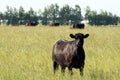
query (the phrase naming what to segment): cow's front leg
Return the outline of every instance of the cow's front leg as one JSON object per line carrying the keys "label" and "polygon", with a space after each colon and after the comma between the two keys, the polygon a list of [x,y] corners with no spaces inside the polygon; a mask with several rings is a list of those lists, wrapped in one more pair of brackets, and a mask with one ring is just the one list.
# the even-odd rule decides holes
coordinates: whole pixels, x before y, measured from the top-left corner
{"label": "cow's front leg", "polygon": [[66,67],[65,66],[61,66],[61,71],[64,76],[65,70]]}
{"label": "cow's front leg", "polygon": [[80,67],[80,75],[83,76],[83,71],[84,67]]}
{"label": "cow's front leg", "polygon": [[70,65],[68,68],[70,74],[73,75],[72,68]]}

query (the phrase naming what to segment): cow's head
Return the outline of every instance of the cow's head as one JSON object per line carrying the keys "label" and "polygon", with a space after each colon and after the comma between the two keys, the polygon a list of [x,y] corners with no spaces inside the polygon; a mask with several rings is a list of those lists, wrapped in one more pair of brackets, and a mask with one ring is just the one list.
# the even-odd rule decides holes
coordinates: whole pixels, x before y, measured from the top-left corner
{"label": "cow's head", "polygon": [[70,34],[70,37],[75,39],[76,40],[76,44],[79,48],[79,46],[83,46],[84,42],[84,38],[86,38],[90,35],[88,34],[76,33],[78,34],[73,35],[75,34]]}

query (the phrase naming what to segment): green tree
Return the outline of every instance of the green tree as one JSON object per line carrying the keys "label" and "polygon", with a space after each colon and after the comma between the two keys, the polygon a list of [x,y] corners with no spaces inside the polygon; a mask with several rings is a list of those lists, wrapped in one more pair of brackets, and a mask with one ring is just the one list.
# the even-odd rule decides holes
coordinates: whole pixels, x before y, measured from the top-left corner
{"label": "green tree", "polygon": [[118,23],[120,23],[120,15],[118,18]]}
{"label": "green tree", "polygon": [[85,9],[85,13],[86,11],[85,15],[85,19],[88,19],[90,15],[91,10],[89,6],[88,5]]}
{"label": "green tree", "polygon": [[18,12],[16,8],[14,8],[12,12],[11,20],[11,24],[14,25],[18,25],[19,20],[18,17],[19,16]]}
{"label": "green tree", "polygon": [[30,8],[30,10],[28,12],[26,16],[27,16],[27,21],[32,22],[38,22],[38,20],[37,13],[32,9],[34,8]]}
{"label": "green tree", "polygon": [[58,22],[59,12],[59,6],[57,4],[53,5],[55,4],[51,4],[49,8],[49,17],[52,22]]}
{"label": "green tree", "polygon": [[38,18],[37,14],[38,13],[34,11],[33,8],[29,8],[31,9],[25,13],[24,13],[23,17],[24,21],[24,23],[29,22],[33,22],[38,23],[39,16]]}
{"label": "green tree", "polygon": [[18,12],[16,8],[12,8],[8,6],[7,7],[6,6],[7,10],[4,14],[5,14],[4,18],[5,16],[5,20],[7,20],[7,25],[11,25],[9,24],[14,25],[18,25],[18,20],[19,22],[18,18],[19,14],[18,16]]}
{"label": "green tree", "polygon": [[70,16],[71,14],[70,19],[73,24],[74,23],[80,23],[81,22],[83,17],[82,18],[81,9],[79,5],[75,5],[75,9],[73,8],[71,8],[71,11]]}
{"label": "green tree", "polygon": [[42,20],[42,12],[39,8],[38,15],[38,21],[41,22]]}
{"label": "green tree", "polygon": [[52,4],[49,6],[45,7],[43,12],[42,15],[42,24],[47,24],[51,22],[59,22],[59,6],[56,4]]}
{"label": "green tree", "polygon": [[19,24],[23,24],[21,25],[25,24],[25,11],[22,6],[20,6],[19,11]]}
{"label": "green tree", "polygon": [[8,6],[6,7],[7,11],[5,11],[5,18],[7,21],[7,25],[9,25],[11,21],[12,11],[12,9]]}
{"label": "green tree", "polygon": [[0,12],[0,25],[4,19],[4,16],[2,12]]}
{"label": "green tree", "polygon": [[45,7],[43,12],[42,15],[42,23],[43,25],[47,25],[49,20],[49,8]]}
{"label": "green tree", "polygon": [[70,17],[71,13],[71,7],[70,6],[66,4],[66,5],[63,6],[60,10],[59,16],[60,18],[60,23],[65,24],[69,24]]}
{"label": "green tree", "polygon": [[94,25],[117,25],[118,21],[118,17],[117,16],[112,14],[112,13],[105,11],[101,10],[99,14],[95,11],[90,11],[92,10],[88,7],[84,10],[86,11],[85,16],[85,20],[86,18],[89,22],[89,24]]}

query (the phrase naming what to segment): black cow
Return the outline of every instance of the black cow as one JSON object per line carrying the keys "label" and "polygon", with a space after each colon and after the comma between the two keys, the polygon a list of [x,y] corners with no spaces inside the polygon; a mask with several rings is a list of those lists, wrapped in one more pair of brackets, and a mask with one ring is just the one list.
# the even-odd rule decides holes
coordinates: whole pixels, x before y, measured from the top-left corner
{"label": "black cow", "polygon": [[84,29],[85,25],[81,23],[82,24],[74,24],[70,27],[72,28],[75,28]]}
{"label": "black cow", "polygon": [[38,25],[38,22],[28,22],[24,25],[29,26],[34,26]]}
{"label": "black cow", "polygon": [[61,24],[59,23],[51,23],[50,26],[59,26]]}
{"label": "black cow", "polygon": [[53,66],[54,74],[55,72],[58,68],[59,64],[61,66],[61,70],[64,74],[65,70],[65,69],[67,66],[71,74],[73,73],[72,70],[72,68],[78,68],[80,71],[80,75],[83,75],[83,70],[85,62],[84,63],[85,57],[85,53],[83,47],[84,42],[84,38],[86,38],[90,35],[89,34],[85,34],[85,35],[81,33],[78,33],[74,35],[72,34],[70,34],[70,37],[76,39],[72,41],[69,41],[61,39],[59,40],[54,44],[52,54]]}

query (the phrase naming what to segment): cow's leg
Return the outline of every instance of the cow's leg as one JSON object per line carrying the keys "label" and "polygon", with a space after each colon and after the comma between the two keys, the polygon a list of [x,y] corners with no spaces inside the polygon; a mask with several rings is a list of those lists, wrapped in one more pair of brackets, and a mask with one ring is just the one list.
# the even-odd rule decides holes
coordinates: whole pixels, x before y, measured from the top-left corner
{"label": "cow's leg", "polygon": [[83,76],[83,71],[84,67],[82,67],[84,66],[80,67],[80,75]]}
{"label": "cow's leg", "polygon": [[64,76],[65,70],[66,67],[65,66],[61,66],[61,71],[63,74]]}
{"label": "cow's leg", "polygon": [[85,65],[84,60],[82,63],[81,61],[80,73],[81,76],[83,76],[83,75],[84,63]]}
{"label": "cow's leg", "polygon": [[70,65],[68,68],[71,75],[73,75],[72,68]]}
{"label": "cow's leg", "polygon": [[53,71],[55,75],[55,72],[58,68],[58,64],[55,62],[53,62]]}

